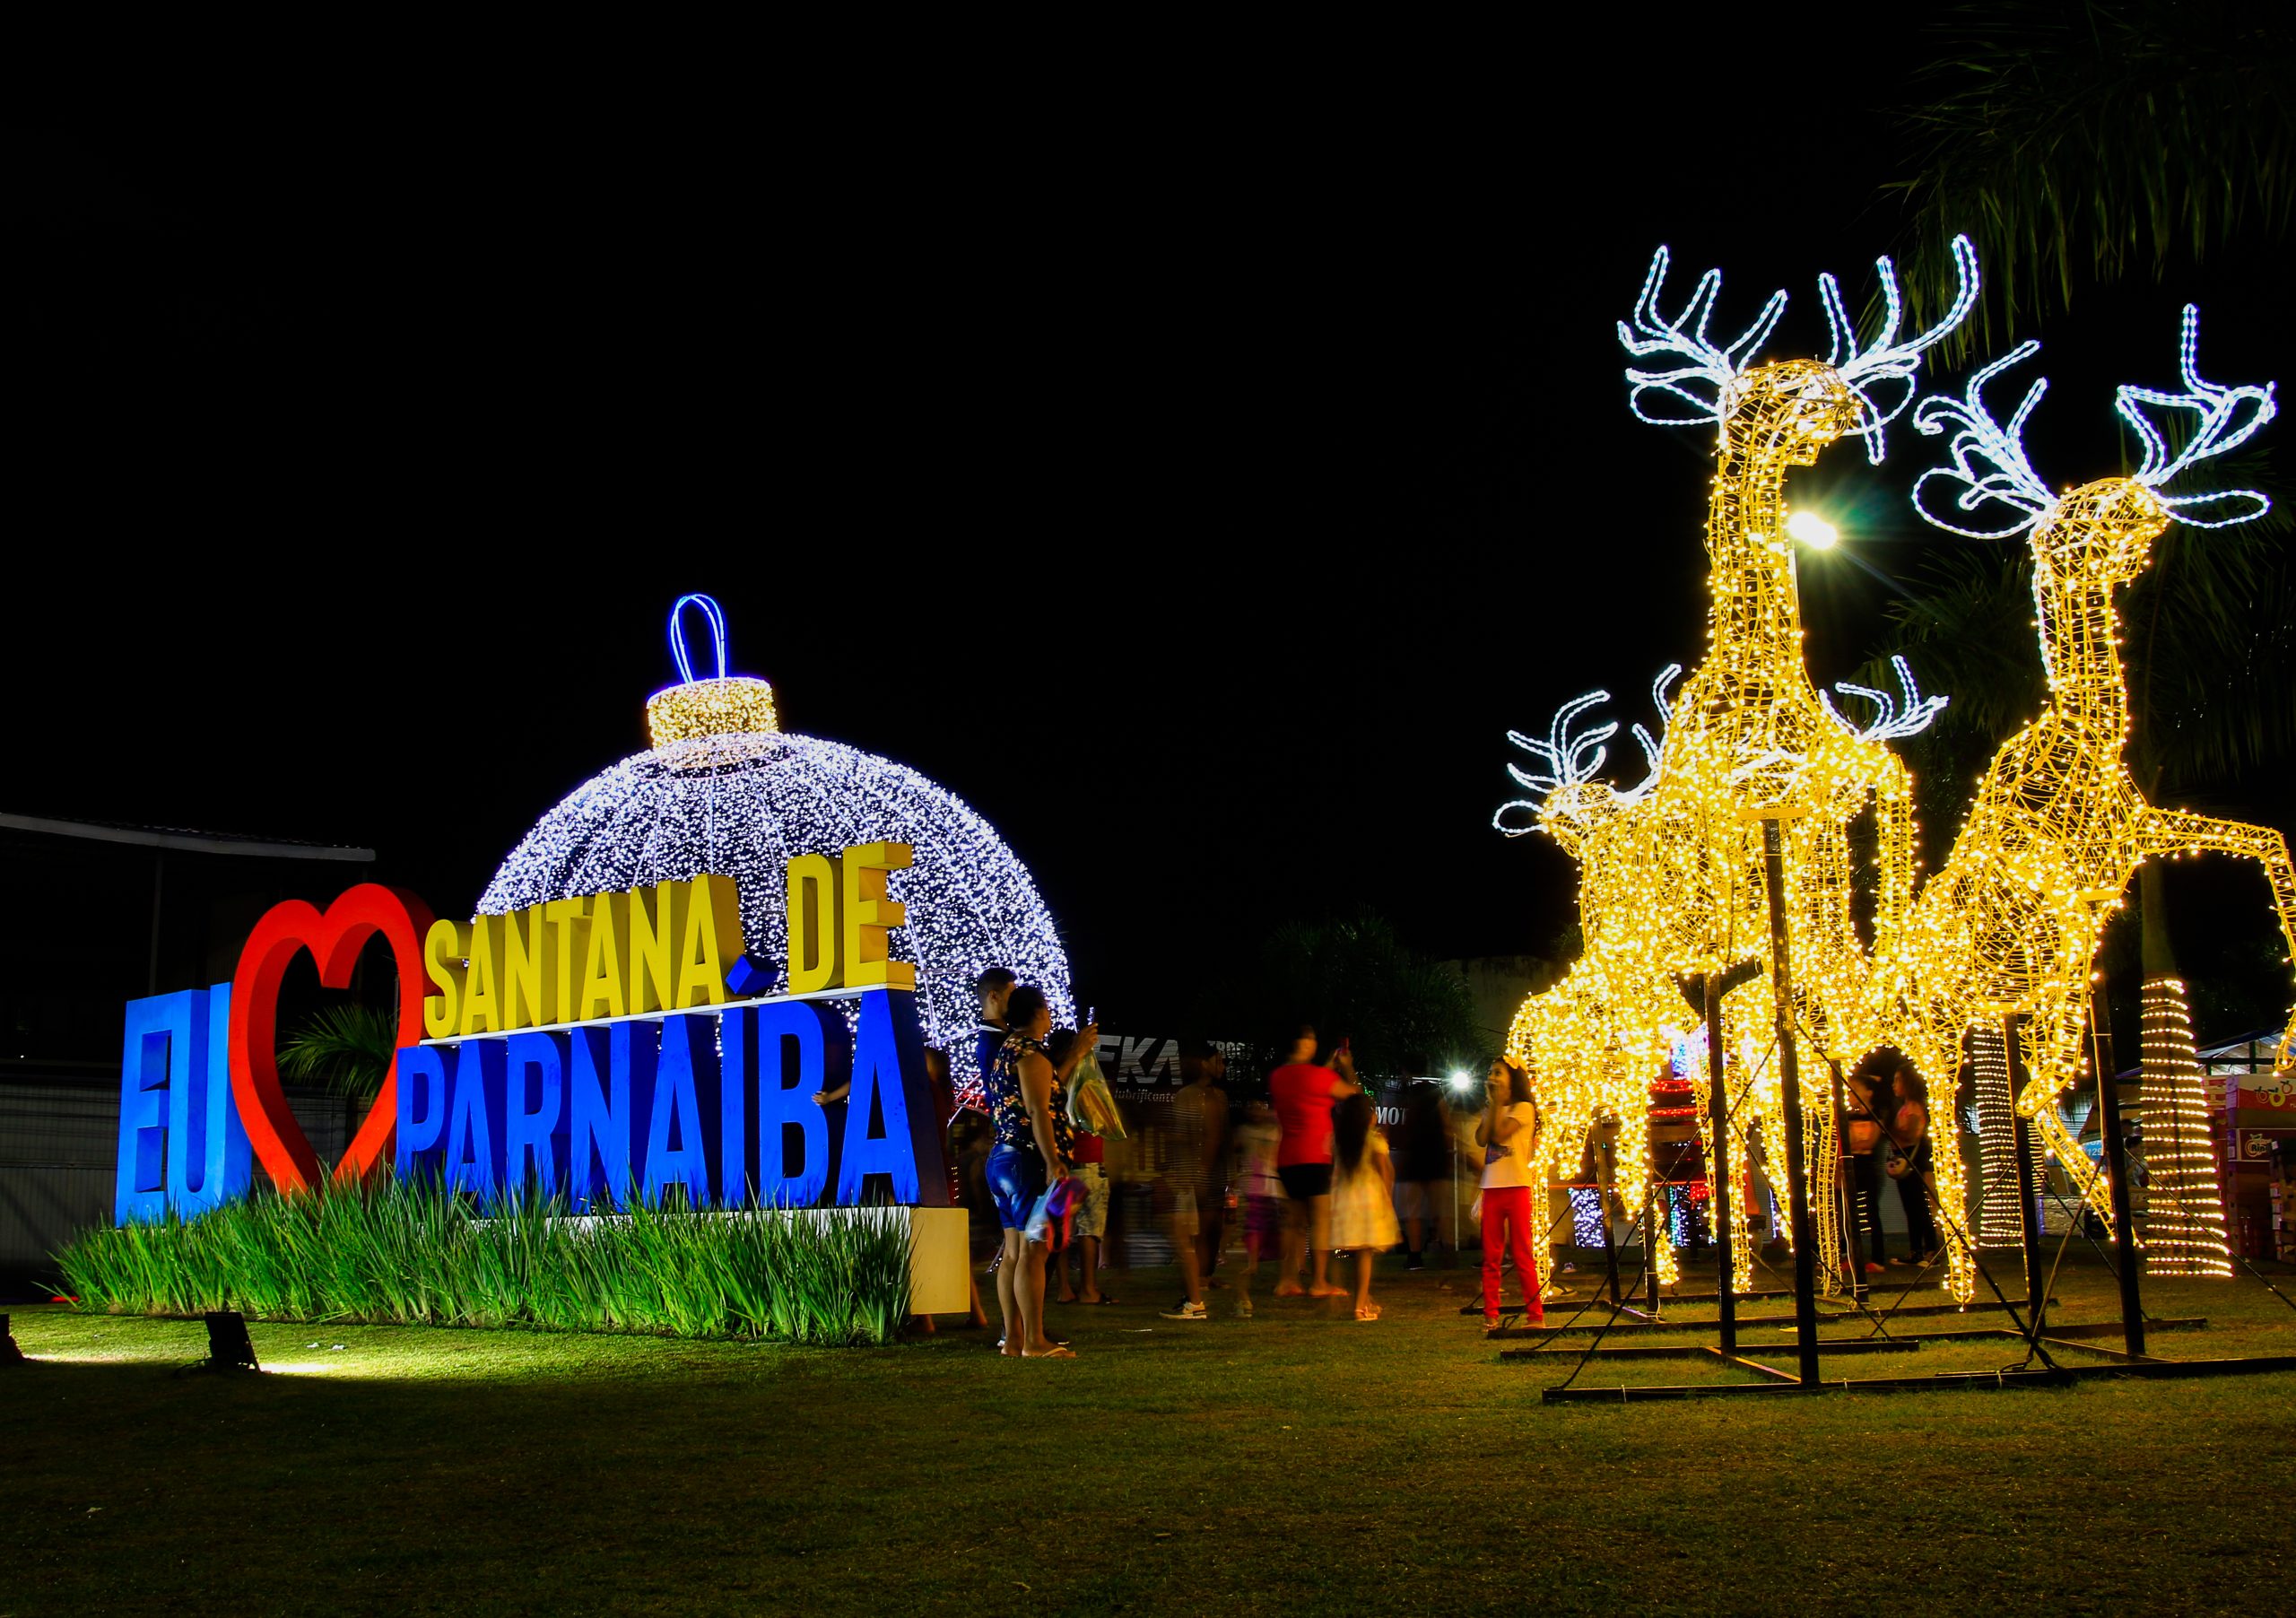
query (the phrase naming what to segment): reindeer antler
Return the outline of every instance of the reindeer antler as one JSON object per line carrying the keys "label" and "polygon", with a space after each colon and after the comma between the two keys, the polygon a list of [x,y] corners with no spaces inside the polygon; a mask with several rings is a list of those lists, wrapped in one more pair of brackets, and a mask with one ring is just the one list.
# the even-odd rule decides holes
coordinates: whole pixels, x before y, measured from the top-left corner
{"label": "reindeer antler", "polygon": [[[2197,308],[2188,303],[2183,309],[2179,367],[2186,392],[2172,394],[2124,385],[2116,390],[2116,410],[2137,432],[2144,445],[2144,458],[2135,480],[2152,490],[2179,520],[2201,527],[2228,526],[2258,518],[2270,509],[2270,500],[2260,491],[2244,489],[2174,496],[2158,493],[2163,485],[2203,460],[2223,455],[2239,446],[2275,416],[2274,383],[2225,387],[2205,381],[2196,373]],[[2200,422],[2183,450],[2171,455],[2161,431],[2137,407],[2144,404],[2198,412]],[[2248,508],[2213,521],[2188,515],[2187,508],[2222,500],[2250,501]]]}
{"label": "reindeer antler", "polygon": [[1620,795],[1623,800],[1638,801],[1657,786],[1660,778],[1664,728],[1671,720],[1672,709],[1667,692],[1672,683],[1683,671],[1680,663],[1668,664],[1654,680],[1651,689],[1653,701],[1661,718],[1661,731],[1657,737],[1639,721],[1631,726],[1631,733],[1646,759],[1647,770],[1644,780]]}
{"label": "reindeer antler", "polygon": [[[1508,802],[1495,813],[1492,825],[1507,836],[1520,836],[1535,829],[1535,818],[1544,801],[1555,794],[1586,783],[1600,770],[1606,757],[1605,743],[1618,731],[1616,722],[1605,723],[1575,737],[1569,733],[1571,723],[1587,709],[1610,700],[1609,692],[1597,690],[1571,700],[1558,711],[1544,741],[1511,730],[1507,733],[1509,742],[1537,757],[1546,767],[1543,771],[1526,770],[1514,763],[1507,766],[1509,776],[1534,796]],[[1505,818],[1511,810],[1528,810],[1534,817],[1531,825],[1509,826]]]}
{"label": "reindeer antler", "polygon": [[[1819,275],[1820,291],[1831,337],[1828,362],[1850,384],[1864,405],[1865,424],[1861,429],[1871,464],[1880,465],[1884,452],[1884,429],[1912,400],[1922,353],[1953,330],[1973,307],[1980,285],[1976,251],[1965,235],[1956,235],[1950,245],[1958,283],[1956,297],[1942,319],[1919,335],[1900,341],[1897,335],[1903,308],[1892,261],[1886,255],[1874,261],[1884,304],[1884,322],[1872,344],[1859,349],[1854,323],[1846,311],[1837,280],[1829,273]],[[1874,383],[1903,383],[1894,403],[1878,402],[1869,389]]]}
{"label": "reindeer antler", "polygon": [[[1914,426],[1925,436],[1936,436],[1954,427],[1949,444],[1952,465],[1930,468],[1918,480],[1913,491],[1913,504],[1925,520],[1944,530],[1974,539],[2003,538],[2024,531],[2055,503],[2057,498],[2031,465],[2022,444],[2022,429],[2048,388],[2047,378],[2035,379],[2005,427],[1996,422],[1982,398],[1982,389],[1994,377],[2039,352],[2039,342],[2029,340],[1972,375],[1961,399],[1941,395],[1926,397],[1914,411]],[[1943,518],[1926,503],[1924,491],[1939,478],[1963,486],[1952,509],[1967,514],[1989,502],[2007,506],[2019,514],[2015,519],[1997,527],[1979,530]]]}
{"label": "reindeer antler", "polygon": [[1821,691],[1819,699],[1828,715],[1861,742],[1906,739],[1926,729],[1950,702],[1948,696],[1922,697],[1903,656],[1893,655],[1891,661],[1907,706],[1900,713],[1895,698],[1883,692],[1846,681],[1837,682],[1835,689],[1844,694],[1862,697],[1874,704],[1878,711],[1873,723],[1861,730],[1836,709],[1830,694]]}
{"label": "reindeer antler", "polygon": [[[1679,315],[1669,320],[1661,312],[1658,301],[1670,263],[1669,248],[1660,246],[1654,257],[1633,311],[1633,323],[1618,322],[1618,337],[1631,357],[1639,360],[1656,355],[1679,356],[1688,362],[1671,370],[1648,370],[1629,367],[1630,406],[1639,420],[1662,426],[1719,422],[1730,385],[1744,372],[1779,320],[1787,300],[1783,289],[1773,293],[1752,324],[1734,341],[1718,348],[1707,332],[1721,285],[1720,269],[1707,270]],[[1653,414],[1643,407],[1645,395],[1666,395],[1692,407],[1690,413]],[[1711,398],[1691,389],[1693,384],[1713,389]]]}

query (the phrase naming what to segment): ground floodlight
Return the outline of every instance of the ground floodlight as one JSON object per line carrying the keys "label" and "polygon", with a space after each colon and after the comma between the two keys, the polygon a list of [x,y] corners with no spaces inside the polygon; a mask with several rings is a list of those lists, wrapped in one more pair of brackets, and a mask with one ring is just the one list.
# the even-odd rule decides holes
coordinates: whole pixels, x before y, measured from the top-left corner
{"label": "ground floodlight", "polygon": [[260,1369],[247,1331],[243,1316],[236,1311],[208,1311],[204,1317],[209,1337],[208,1370]]}

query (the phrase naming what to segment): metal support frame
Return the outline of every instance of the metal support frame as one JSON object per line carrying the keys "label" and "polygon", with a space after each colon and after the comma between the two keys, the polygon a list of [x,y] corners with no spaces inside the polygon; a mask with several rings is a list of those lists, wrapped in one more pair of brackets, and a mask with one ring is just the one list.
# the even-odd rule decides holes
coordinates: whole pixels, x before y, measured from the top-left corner
{"label": "metal support frame", "polygon": [[2017,1179],[2022,1247],[2029,1304],[2043,1296],[2047,1289],[2041,1268],[2043,1228],[2039,1201],[2034,1192],[2034,1158],[2031,1129],[2018,1104],[2031,1078],[2022,1057],[2021,1031],[2026,1016],[2014,1013],[2002,1021],[2012,1102],[2013,1167]]}
{"label": "metal support frame", "polygon": [[[1486,1337],[1535,1339],[1602,1332],[1608,1335],[1670,1333],[1678,1334],[1698,1331],[1713,1322],[1705,1321],[1615,1319],[1606,1325],[1520,1327],[1500,1327],[1486,1332]],[[2004,1310],[2001,1304],[1976,1300],[1967,1305],[1950,1303],[1889,1308],[1880,1318],[1884,1320],[1964,1315]],[[1737,1323],[1741,1328],[1793,1327],[1797,1321],[1792,1313],[1742,1317]],[[1848,1323],[1870,1318],[1866,1314],[1841,1314],[1825,1317],[1826,1323]],[[1678,1352],[1690,1353],[1695,1345],[1678,1345]],[[1479,1305],[1471,1311],[1462,1311],[1481,1314]]]}
{"label": "metal support frame", "polygon": [[[1701,1010],[1707,1043],[1709,1095],[1708,1103],[1713,1148],[1706,1168],[1712,1223],[1718,1261],[1717,1288],[1711,1300],[1700,1295],[1677,1295],[1677,1301],[1717,1301],[1721,1348],[1734,1353],[1736,1344],[1735,1270],[1735,1217],[1733,1210],[1735,1191],[1728,1170],[1726,1140],[1730,1114],[1726,1078],[1726,1058],[1722,1032],[1723,1002],[1727,993],[1760,973],[1759,962],[1748,959],[1723,971],[1677,980],[1683,993]],[[1747,1293],[1750,1298],[1771,1293]]]}
{"label": "metal support frame", "polygon": [[2139,1261],[2130,1203],[2127,1162],[2122,1112],[2109,1025],[2100,1022],[2094,990],[2087,1002],[2092,1061],[2098,1088],[2102,1135],[2101,1166],[2109,1177],[2117,1275],[2126,1350],[2131,1356],[2146,1354],[2146,1326],[2140,1297]]}
{"label": "metal support frame", "polygon": [[[1655,1400],[1847,1392],[1877,1392],[2058,1387],[2100,1379],[2126,1378],[2166,1380],[2296,1370],[2296,1354],[2190,1361],[2115,1360],[2106,1364],[2038,1370],[2016,1370],[1831,1380],[1809,1387],[1791,1379],[1752,1383],[1632,1386],[1549,1388],[1542,1395],[1544,1402],[1635,1403]],[[1786,1373],[1749,1362],[1749,1367],[1782,1379]]]}
{"label": "metal support frame", "polygon": [[1598,1147],[1597,1200],[1603,1239],[1603,1246],[1610,1306],[1615,1309],[1623,1303],[1611,1203],[1616,1183],[1615,1161],[1613,1142],[1603,1141]]}
{"label": "metal support frame", "polygon": [[1777,1050],[1785,1125],[1790,1227],[1794,1244],[1794,1281],[1800,1385],[1814,1387],[1819,1381],[1814,1283],[1817,1241],[1808,1198],[1806,1152],[1796,1046],[1795,1039],[1788,932],[1785,906],[1785,870],[1782,822],[1776,815],[1763,818],[1764,872],[1770,921]]}

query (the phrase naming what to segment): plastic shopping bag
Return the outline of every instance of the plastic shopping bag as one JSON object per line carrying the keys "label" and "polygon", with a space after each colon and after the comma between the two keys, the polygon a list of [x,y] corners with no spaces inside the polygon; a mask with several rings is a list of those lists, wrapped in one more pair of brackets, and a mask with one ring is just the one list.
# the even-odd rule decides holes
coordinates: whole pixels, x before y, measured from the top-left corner
{"label": "plastic shopping bag", "polygon": [[1050,1240],[1053,1247],[1064,1249],[1068,1244],[1071,1222],[1082,1196],[1073,1178],[1065,1178],[1053,1184],[1036,1199],[1024,1222],[1024,1239],[1031,1243]]}
{"label": "plastic shopping bag", "polygon": [[1108,1084],[1092,1051],[1086,1051],[1071,1078],[1067,1113],[1070,1124],[1109,1139],[1122,1140],[1127,1137]]}

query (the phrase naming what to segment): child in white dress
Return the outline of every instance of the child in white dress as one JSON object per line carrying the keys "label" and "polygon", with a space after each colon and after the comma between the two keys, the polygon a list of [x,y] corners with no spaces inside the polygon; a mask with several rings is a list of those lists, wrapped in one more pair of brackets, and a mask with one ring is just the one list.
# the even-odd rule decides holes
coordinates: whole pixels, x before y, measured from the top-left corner
{"label": "child in white dress", "polygon": [[1392,1248],[1401,1240],[1401,1231],[1393,1205],[1394,1168],[1387,1143],[1376,1125],[1370,1098],[1360,1092],[1342,1100],[1333,1109],[1334,1163],[1330,1240],[1334,1250],[1354,1253],[1356,1279],[1354,1313],[1359,1321],[1376,1320],[1381,1311],[1370,1294],[1375,1254]]}

